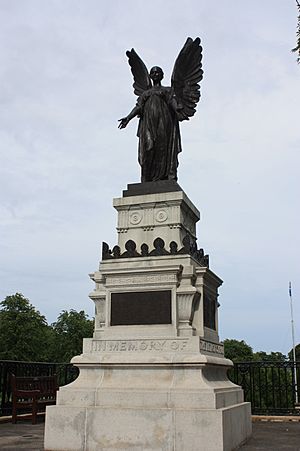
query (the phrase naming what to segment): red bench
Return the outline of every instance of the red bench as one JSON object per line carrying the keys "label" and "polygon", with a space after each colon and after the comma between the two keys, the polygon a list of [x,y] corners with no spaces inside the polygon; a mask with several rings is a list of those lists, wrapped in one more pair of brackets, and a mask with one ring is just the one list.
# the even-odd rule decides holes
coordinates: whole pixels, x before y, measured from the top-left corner
{"label": "red bench", "polygon": [[56,401],[56,393],[58,388],[56,375],[52,376],[24,377],[16,377],[13,373],[11,376],[12,398],[12,423],[16,423],[19,415],[17,411],[21,410],[21,413],[25,413],[29,411],[32,419],[32,424],[36,424],[38,412],[44,412],[47,405],[53,405]]}

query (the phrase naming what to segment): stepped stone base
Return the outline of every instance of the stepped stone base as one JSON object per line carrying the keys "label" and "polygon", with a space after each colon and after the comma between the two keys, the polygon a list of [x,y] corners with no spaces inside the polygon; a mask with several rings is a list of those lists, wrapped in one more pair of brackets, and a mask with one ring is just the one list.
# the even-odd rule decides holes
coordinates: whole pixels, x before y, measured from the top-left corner
{"label": "stepped stone base", "polygon": [[[167,352],[151,351],[131,353],[125,350],[119,352],[87,354],[74,358],[74,362],[80,369],[80,377],[71,384],[60,388],[56,406],[47,406],[47,418],[45,434],[45,450],[94,451],[98,450],[113,451],[121,450],[148,451],[230,451],[235,449],[251,435],[251,425],[250,404],[243,402],[243,391],[227,379],[226,372],[231,362],[223,358],[191,352]],[[185,348],[190,349],[189,342]]]}
{"label": "stepped stone base", "polygon": [[[48,418],[46,432],[45,450],[61,450],[76,451],[82,450],[99,451],[118,451],[122,450],[139,451],[227,451],[234,450],[251,435],[251,425],[245,426],[246,419],[250,414],[250,409],[241,404],[215,411],[209,410],[178,410],[172,409],[104,408],[97,407],[91,408],[60,406],[52,415],[51,407],[47,408]],[[56,429],[55,437],[48,438],[48,431],[51,427]],[[62,428],[58,424],[63,424]]]}

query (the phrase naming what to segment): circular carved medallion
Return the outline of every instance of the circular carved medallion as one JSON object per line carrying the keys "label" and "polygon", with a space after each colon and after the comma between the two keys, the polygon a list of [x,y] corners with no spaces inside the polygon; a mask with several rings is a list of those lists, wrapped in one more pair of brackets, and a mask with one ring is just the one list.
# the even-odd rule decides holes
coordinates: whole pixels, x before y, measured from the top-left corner
{"label": "circular carved medallion", "polygon": [[167,212],[164,210],[159,210],[156,214],[156,218],[157,222],[161,222],[159,223],[166,221],[168,217]]}
{"label": "circular carved medallion", "polygon": [[130,215],[130,223],[134,225],[136,225],[140,223],[142,219],[142,216],[140,212],[138,211],[133,211]]}

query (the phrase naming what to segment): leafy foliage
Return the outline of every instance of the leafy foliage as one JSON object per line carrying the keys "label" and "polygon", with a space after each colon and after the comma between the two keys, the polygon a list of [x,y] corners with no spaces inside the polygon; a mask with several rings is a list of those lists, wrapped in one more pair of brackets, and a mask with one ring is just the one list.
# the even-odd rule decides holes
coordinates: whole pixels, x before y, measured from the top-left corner
{"label": "leafy foliage", "polygon": [[292,49],[292,52],[296,52],[298,54],[297,61],[300,65],[300,3],[296,0],[298,11],[298,17],[297,34],[296,32],[297,39],[297,43],[296,47]]}
{"label": "leafy foliage", "polygon": [[259,361],[278,362],[285,362],[287,358],[286,357],[285,355],[280,352],[273,352],[269,353],[269,354],[263,351],[259,351],[259,352],[254,353],[254,360]]}
{"label": "leafy foliage", "polygon": [[63,311],[58,317],[57,321],[51,325],[54,332],[54,341],[52,349],[52,360],[59,362],[68,362],[74,356],[82,353],[82,344],[83,338],[91,337],[93,333],[94,321],[88,319],[87,314],[83,311],[77,312],[73,310],[68,311]]}
{"label": "leafy foliage", "polygon": [[0,359],[15,360],[38,361],[42,361],[46,359],[47,348],[46,344],[50,335],[46,319],[22,294],[17,293],[14,295],[8,296],[0,304],[1,308],[0,313]]}
{"label": "leafy foliage", "polygon": [[233,361],[234,362],[245,361],[249,361],[253,360],[253,351],[251,347],[247,344],[246,344],[244,340],[239,341],[235,339],[228,339],[224,340],[224,353],[225,357]]}
{"label": "leafy foliage", "polygon": [[[240,341],[233,339],[225,339],[224,342],[224,353],[226,358],[228,358],[234,362],[249,362],[253,361],[274,362],[285,362],[287,359],[286,355],[285,355],[280,352],[275,352],[267,353],[264,351],[259,351],[254,353],[251,347],[244,341]],[[299,355],[300,353],[300,344],[299,346]]]}
{"label": "leafy foliage", "polygon": [[63,311],[58,317],[56,322],[51,325],[48,325],[45,317],[20,293],[15,294],[7,297],[0,304],[0,360],[8,360],[67,362],[75,355],[81,354],[82,350],[82,342],[83,338],[91,337],[93,333],[93,321],[88,318],[84,311],[76,312],[75,310]]}

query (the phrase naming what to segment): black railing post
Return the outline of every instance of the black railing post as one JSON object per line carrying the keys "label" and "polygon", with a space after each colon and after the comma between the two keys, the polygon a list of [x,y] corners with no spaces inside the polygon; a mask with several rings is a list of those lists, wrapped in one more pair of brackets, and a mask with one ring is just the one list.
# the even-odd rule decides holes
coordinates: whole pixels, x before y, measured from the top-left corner
{"label": "black railing post", "polygon": [[[290,361],[252,361],[250,362],[238,362],[234,363],[234,370],[229,375],[231,380],[235,383],[242,386],[244,393],[245,401],[250,401],[252,404],[252,413],[260,415],[262,414],[275,415],[300,415],[300,409],[295,407],[294,401],[295,397],[295,386],[293,376],[293,367]],[[300,373],[300,360],[297,364],[298,376]]]}

